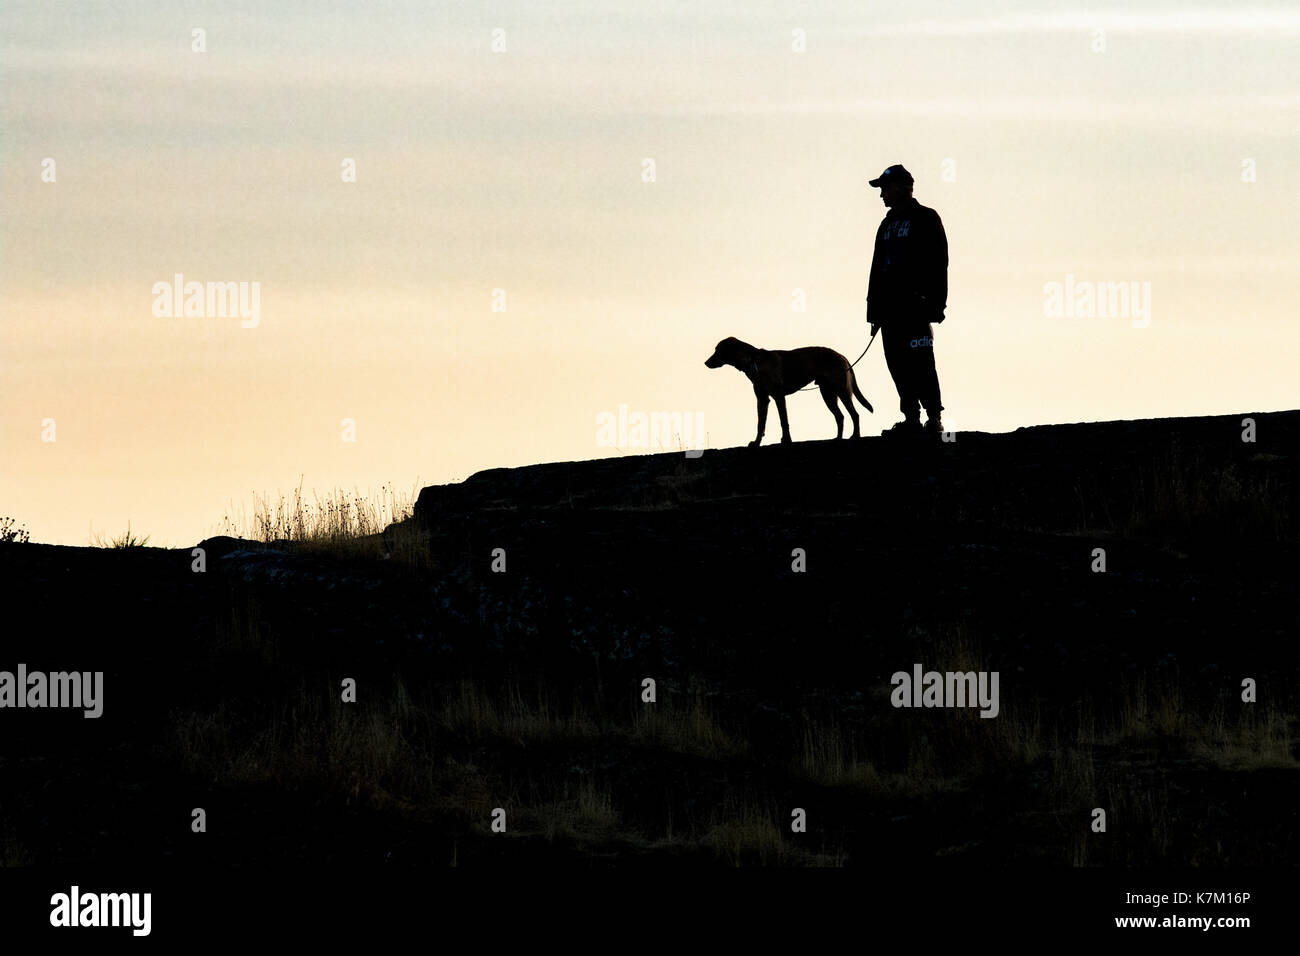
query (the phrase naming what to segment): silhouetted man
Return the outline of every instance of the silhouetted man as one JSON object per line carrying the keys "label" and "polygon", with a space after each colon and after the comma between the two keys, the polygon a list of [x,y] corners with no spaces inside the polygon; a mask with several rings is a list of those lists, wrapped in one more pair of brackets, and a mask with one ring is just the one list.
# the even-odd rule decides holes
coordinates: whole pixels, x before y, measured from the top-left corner
{"label": "silhouetted man", "polygon": [[[873,333],[881,329],[886,362],[898,392],[904,420],[886,431],[886,435],[919,435],[925,432],[937,436],[942,432],[940,391],[934,357],[932,324],[942,323],[946,306],[948,257],[946,235],[937,211],[919,204],[912,194],[914,179],[902,165],[891,165],[868,185],[880,188],[882,201],[889,209],[876,234],[867,299],[867,318]],[[928,420],[923,430],[920,420],[920,407],[925,407]]]}

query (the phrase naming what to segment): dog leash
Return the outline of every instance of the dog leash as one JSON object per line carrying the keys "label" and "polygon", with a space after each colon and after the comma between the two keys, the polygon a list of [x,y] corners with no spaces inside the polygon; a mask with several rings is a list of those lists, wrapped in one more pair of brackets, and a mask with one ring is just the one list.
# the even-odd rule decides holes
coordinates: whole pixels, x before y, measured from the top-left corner
{"label": "dog leash", "polygon": [[[869,349],[875,338],[879,328],[878,325],[870,336],[868,344],[856,359],[850,364],[850,368],[855,367]],[[796,390],[799,391],[811,390],[820,387],[815,384]]]}

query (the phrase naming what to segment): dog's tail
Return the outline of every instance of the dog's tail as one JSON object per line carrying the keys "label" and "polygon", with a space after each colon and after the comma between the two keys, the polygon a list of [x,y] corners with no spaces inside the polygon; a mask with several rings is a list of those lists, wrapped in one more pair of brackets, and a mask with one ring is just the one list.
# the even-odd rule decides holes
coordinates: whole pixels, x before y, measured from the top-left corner
{"label": "dog's tail", "polygon": [[853,394],[862,405],[866,408],[868,412],[875,412],[868,400],[863,396],[858,387],[855,374],[851,365],[847,370],[849,384]]}

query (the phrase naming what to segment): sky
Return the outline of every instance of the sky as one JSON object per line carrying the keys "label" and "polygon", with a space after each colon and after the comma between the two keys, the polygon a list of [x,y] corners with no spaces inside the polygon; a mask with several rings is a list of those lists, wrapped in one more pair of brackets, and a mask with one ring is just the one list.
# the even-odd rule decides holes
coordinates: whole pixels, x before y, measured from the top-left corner
{"label": "sky", "polygon": [[[917,200],[941,214],[950,247],[948,314],[933,338],[948,428],[997,432],[1044,423],[1258,412],[1300,407],[1300,324],[1295,317],[1300,237],[1300,10],[1283,5],[736,2],[173,2],[57,3],[6,0],[0,7],[0,508],[43,542],[80,545],[130,529],[157,544],[189,546],[282,491],[410,491],[497,467],[745,444],[754,436],[753,392],[739,371],[702,364],[727,335],[770,350],[822,344],[854,358],[867,343],[864,302],[875,231],[886,210],[867,181],[895,162],[913,172]],[[859,386],[877,409],[863,424],[872,435],[901,417],[879,344],[857,366]],[[789,399],[794,440],[831,439],[835,424],[815,392]],[[208,302],[209,282],[245,292],[245,314]],[[1130,300],[1090,313],[1083,297],[1121,284]],[[634,423],[655,413],[682,422],[645,435]],[[186,315],[184,283],[201,283]],[[181,303],[164,301],[180,274]]]}

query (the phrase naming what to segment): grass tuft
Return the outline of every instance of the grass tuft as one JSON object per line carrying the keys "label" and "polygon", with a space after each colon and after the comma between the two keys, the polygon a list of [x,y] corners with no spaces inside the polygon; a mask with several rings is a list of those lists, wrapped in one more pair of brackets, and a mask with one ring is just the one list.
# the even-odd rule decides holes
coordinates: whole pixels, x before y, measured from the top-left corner
{"label": "grass tuft", "polygon": [[132,533],[128,522],[127,530],[122,534],[114,538],[107,538],[101,533],[91,533],[90,540],[91,546],[99,548],[121,549],[142,548],[146,546],[149,539],[147,535],[142,538]]}
{"label": "grass tuft", "polygon": [[413,520],[414,503],[420,486],[418,479],[410,493],[399,493],[390,485],[384,485],[374,496],[336,489],[324,495],[313,493],[310,501],[304,496],[301,484],[289,494],[254,496],[253,516],[227,514],[218,533],[275,545],[302,552],[393,561],[400,565],[424,569],[432,567],[429,533]]}

